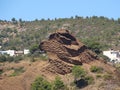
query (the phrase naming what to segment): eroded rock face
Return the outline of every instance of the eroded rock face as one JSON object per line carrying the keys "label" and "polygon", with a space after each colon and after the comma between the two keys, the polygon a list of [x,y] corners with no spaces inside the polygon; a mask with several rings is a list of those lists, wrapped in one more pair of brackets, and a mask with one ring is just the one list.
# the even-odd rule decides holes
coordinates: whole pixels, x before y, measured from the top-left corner
{"label": "eroded rock face", "polygon": [[82,63],[89,63],[89,62],[97,59],[97,55],[91,51],[87,49],[87,47],[82,43],[77,40],[74,36],[70,34],[68,30],[59,30],[49,36],[49,39],[45,41],[42,41],[40,44],[40,49],[46,52],[47,52],[49,59],[50,64],[47,68],[47,70],[51,71],[51,72],[63,74],[70,73],[73,66],[76,65],[82,65]]}

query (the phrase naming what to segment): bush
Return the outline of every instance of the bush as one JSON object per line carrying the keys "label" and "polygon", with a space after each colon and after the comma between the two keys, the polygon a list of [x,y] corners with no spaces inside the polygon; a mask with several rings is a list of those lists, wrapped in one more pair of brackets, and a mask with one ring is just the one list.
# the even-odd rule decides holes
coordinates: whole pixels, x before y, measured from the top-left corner
{"label": "bush", "polygon": [[93,72],[101,73],[103,70],[103,68],[95,66],[91,66],[90,71]]}
{"label": "bush", "polygon": [[6,61],[6,57],[4,55],[0,55],[0,62],[5,62]]}
{"label": "bush", "polygon": [[77,80],[77,79],[85,77],[86,73],[84,69],[80,66],[74,66],[72,69],[72,73],[74,76],[74,82],[78,81]]}
{"label": "bush", "polygon": [[30,53],[32,54],[39,49],[39,45],[37,44],[33,44],[30,48]]}
{"label": "bush", "polygon": [[31,62],[35,62],[36,61],[34,57],[35,56],[31,56],[30,60]]}
{"label": "bush", "polygon": [[14,61],[14,57],[8,56],[6,57],[6,61],[10,62]]}
{"label": "bush", "polygon": [[8,61],[9,62],[14,62],[12,61],[17,62],[23,59],[23,57],[21,56],[17,56],[13,57],[8,55],[0,55],[0,62],[4,62]]}
{"label": "bush", "polygon": [[24,58],[21,56],[17,56],[15,57],[14,58],[14,62],[18,62],[22,60]]}
{"label": "bush", "polygon": [[56,77],[54,82],[52,84],[40,76],[41,77],[36,78],[36,79],[31,85],[31,90],[67,90],[67,89],[64,84],[63,81],[60,81],[62,80],[58,77]]}
{"label": "bush", "polygon": [[0,69],[0,76],[3,72],[3,69]]}
{"label": "bush", "polygon": [[44,61],[48,60],[48,56],[45,54],[40,54],[40,59],[42,60],[46,60]]}
{"label": "bush", "polygon": [[91,76],[86,76],[85,78],[85,82],[86,80],[88,84],[93,84],[94,82],[94,78]]}
{"label": "bush", "polygon": [[53,90],[65,90],[65,85],[64,84],[59,77],[56,77],[55,82],[54,80]]}
{"label": "bush", "polygon": [[51,86],[52,87],[50,83],[42,78],[43,77],[39,77],[32,83],[31,90],[51,90]]}
{"label": "bush", "polygon": [[96,53],[96,54],[100,54],[102,52],[101,48],[103,48],[103,45],[98,42],[97,42],[93,39],[83,39],[83,43],[85,43],[89,49],[90,49]]}
{"label": "bush", "polygon": [[24,67],[20,67],[18,68],[14,68],[13,67],[14,71],[10,76],[15,76],[19,75],[24,72],[25,72]]}
{"label": "bush", "polygon": [[110,62],[110,59],[106,56],[102,54],[98,55],[104,60],[106,61],[104,62]]}
{"label": "bush", "polygon": [[112,76],[110,74],[106,74],[104,75],[103,76],[104,80],[108,80],[112,79]]}
{"label": "bush", "polygon": [[94,84],[94,78],[91,76],[86,76],[83,78],[79,79],[75,81],[73,81],[75,82],[70,84],[73,86],[74,86],[75,84],[76,88],[83,88],[91,84]]}
{"label": "bush", "polygon": [[98,75],[97,73],[96,78],[101,78],[102,77],[99,73]]}

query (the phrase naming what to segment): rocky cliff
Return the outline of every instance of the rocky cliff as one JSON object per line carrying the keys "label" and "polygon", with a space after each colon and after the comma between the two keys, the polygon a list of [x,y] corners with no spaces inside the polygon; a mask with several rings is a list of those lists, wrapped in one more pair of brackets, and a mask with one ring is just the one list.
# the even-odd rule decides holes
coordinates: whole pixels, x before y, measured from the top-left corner
{"label": "rocky cliff", "polygon": [[48,40],[42,41],[40,44],[40,49],[43,51],[47,52],[48,56],[49,56],[49,60],[50,64],[47,68],[47,70],[48,70],[55,73],[63,74],[70,73],[72,68],[72,66],[77,65],[82,65],[82,63],[89,63],[91,61],[96,60],[98,59],[96,54],[94,53],[90,50],[82,43],[77,40],[68,30],[65,30],[61,29],[63,30],[58,30],[54,33],[49,36]]}

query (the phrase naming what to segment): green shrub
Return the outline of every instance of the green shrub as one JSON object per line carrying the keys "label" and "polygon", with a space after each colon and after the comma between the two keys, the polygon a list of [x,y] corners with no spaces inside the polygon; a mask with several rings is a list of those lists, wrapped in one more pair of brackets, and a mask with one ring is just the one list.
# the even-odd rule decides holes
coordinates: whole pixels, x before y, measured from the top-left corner
{"label": "green shrub", "polygon": [[35,62],[36,60],[34,56],[31,56],[30,60],[31,62]]}
{"label": "green shrub", "polygon": [[3,69],[0,69],[0,76],[3,72]]}
{"label": "green shrub", "polygon": [[65,90],[65,85],[64,84],[59,77],[56,77],[53,85],[53,90]]}
{"label": "green shrub", "polygon": [[22,60],[24,58],[21,56],[17,56],[15,57],[14,58],[14,62],[18,62]]}
{"label": "green shrub", "polygon": [[50,83],[41,77],[37,77],[39,78],[35,78],[37,79],[32,83],[31,90],[51,90],[51,86],[52,87]]}
{"label": "green shrub", "polygon": [[60,77],[56,77],[54,82],[52,83],[49,82],[42,77],[41,76],[35,79],[35,80],[31,85],[31,90],[67,90],[67,88],[64,84],[62,80],[61,81]]}
{"label": "green shrub", "polygon": [[7,62],[5,61],[12,62],[18,62],[24,58],[21,56],[17,56],[13,57],[8,55],[0,55],[0,62]]}
{"label": "green shrub", "polygon": [[10,76],[15,76],[19,75],[24,72],[25,72],[24,67],[20,67],[18,68],[14,68],[13,67],[14,71]]}
{"label": "green shrub", "polygon": [[14,60],[14,57],[10,56],[7,56],[6,61],[11,62],[15,61]]}
{"label": "green shrub", "polygon": [[102,57],[106,62],[110,62],[110,59],[106,56],[102,54],[99,56]]}
{"label": "green shrub", "polygon": [[40,57],[41,60],[48,60],[48,56],[45,54],[41,54]]}
{"label": "green shrub", "polygon": [[91,76],[86,76],[85,78],[85,82],[86,80],[88,84],[93,84],[94,82],[94,78]]}
{"label": "green shrub", "polygon": [[39,45],[37,44],[32,44],[32,46],[30,48],[30,53],[33,54],[35,54],[33,53],[39,49]]}
{"label": "green shrub", "polygon": [[85,70],[80,66],[74,66],[72,69],[72,73],[76,79],[77,78],[84,77],[86,74]]}
{"label": "green shrub", "polygon": [[110,74],[106,74],[104,75],[103,76],[104,80],[108,80],[112,79],[112,76]]}
{"label": "green shrub", "polygon": [[90,49],[96,53],[96,54],[100,54],[102,52],[101,48],[103,48],[103,45],[101,43],[94,41],[96,40],[90,39],[83,39],[83,41],[82,39],[83,43],[85,43],[89,49]]}
{"label": "green shrub", "polygon": [[92,66],[91,66],[90,70],[91,72],[100,73],[104,70],[103,69],[102,67]]}
{"label": "green shrub", "polygon": [[5,62],[6,61],[6,57],[4,55],[0,55],[0,62]]}
{"label": "green shrub", "polygon": [[96,78],[101,78],[102,77],[99,73],[98,75],[97,73]]}

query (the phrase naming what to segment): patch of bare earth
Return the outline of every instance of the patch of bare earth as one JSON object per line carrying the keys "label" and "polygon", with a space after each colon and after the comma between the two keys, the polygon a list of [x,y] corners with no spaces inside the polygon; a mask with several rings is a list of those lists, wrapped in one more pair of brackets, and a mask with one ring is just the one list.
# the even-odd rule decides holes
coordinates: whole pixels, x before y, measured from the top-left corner
{"label": "patch of bare earth", "polygon": [[[45,77],[46,77],[46,79],[50,80],[48,81],[54,80],[56,73],[55,75],[52,73],[45,71],[44,68],[45,67],[50,64],[46,61],[40,61],[32,62],[32,63],[28,61],[22,61],[18,63],[5,63],[5,66],[4,64],[3,69],[7,70],[2,74],[0,81],[0,90],[30,90],[31,84],[35,79],[37,77],[41,75]],[[11,68],[17,68],[20,67],[24,67],[25,71],[26,72],[21,73],[20,75],[14,76],[10,76],[11,73],[12,75],[13,71],[14,70],[8,70]]]}

